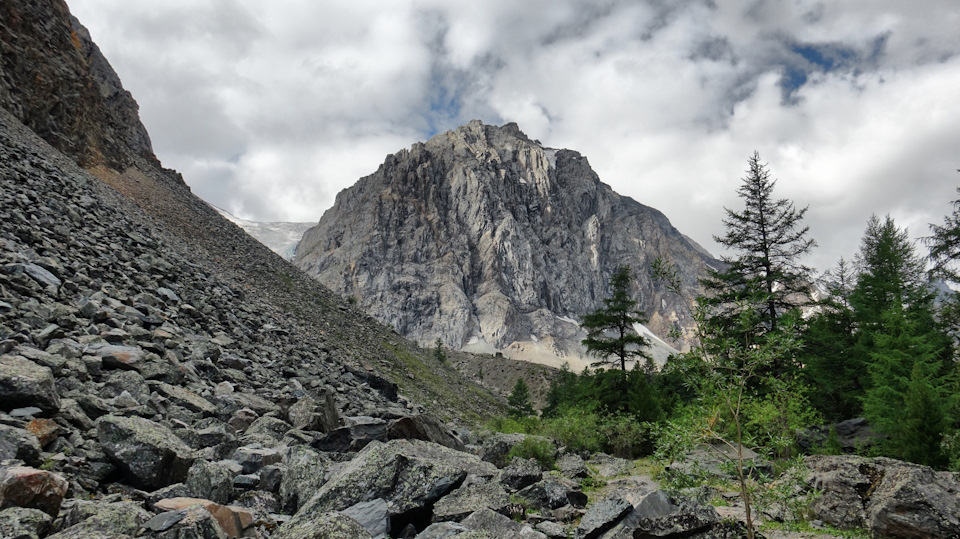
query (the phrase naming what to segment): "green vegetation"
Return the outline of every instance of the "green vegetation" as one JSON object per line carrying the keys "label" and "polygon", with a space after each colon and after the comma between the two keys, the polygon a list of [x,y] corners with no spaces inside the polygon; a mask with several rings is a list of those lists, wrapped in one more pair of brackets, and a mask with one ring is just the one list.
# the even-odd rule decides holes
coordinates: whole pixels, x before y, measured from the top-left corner
{"label": "green vegetation", "polygon": [[517,417],[522,417],[534,415],[533,407],[529,399],[529,391],[527,386],[522,378],[519,377],[507,401],[511,415]]}
{"label": "green vegetation", "polygon": [[556,447],[549,440],[541,438],[527,437],[519,444],[513,447],[507,455],[509,460],[515,457],[526,459],[535,459],[543,470],[553,470],[556,460]]}
{"label": "green vegetation", "polygon": [[[565,366],[552,382],[541,418],[522,413],[494,423],[496,428],[542,435],[576,451],[602,451],[629,458],[651,455],[657,460],[661,487],[678,491],[708,485],[727,491],[736,490],[745,507],[748,532],[752,537],[754,509],[773,510],[784,516],[786,528],[814,532],[805,521],[815,495],[805,482],[795,433],[806,428],[863,416],[883,437],[865,452],[960,472],[960,375],[957,352],[960,345],[960,294],[935,289],[930,274],[960,285],[960,200],[953,202],[953,213],[940,225],[931,226],[930,256],[919,255],[906,230],[898,227],[891,217],[870,219],[852,265],[844,258],[820,279],[825,296],[803,315],[800,308],[813,305],[812,274],[800,261],[815,245],[802,221],[806,211],[772,195],[775,183],[755,153],[738,192],[745,205],[742,211],[727,210],[724,236],[715,239],[734,251],[723,268],[710,273],[698,298],[686,296],[676,266],[662,256],[650,263],[651,278],[695,305],[697,340],[691,351],[671,357],[659,371],[637,364],[628,372],[626,361],[645,357],[646,340],[630,331],[645,319],[631,296],[630,268],[619,267],[610,282],[611,295],[600,309],[584,317],[587,348],[601,359],[578,375]],[[721,456],[734,483],[717,483],[716,472],[685,460],[694,448]],[[831,429],[825,441],[811,453],[839,454],[843,449],[836,429]],[[774,466],[776,478],[765,477],[755,465],[752,452]],[[860,531],[831,532],[844,537],[864,537]],[[524,388],[516,387],[513,396],[517,410]]]}

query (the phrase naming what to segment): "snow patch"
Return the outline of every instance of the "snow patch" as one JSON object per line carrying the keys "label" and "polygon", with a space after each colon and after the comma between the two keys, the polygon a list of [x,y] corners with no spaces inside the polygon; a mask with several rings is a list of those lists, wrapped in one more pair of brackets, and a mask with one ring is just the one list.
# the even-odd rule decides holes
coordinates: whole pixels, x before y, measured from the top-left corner
{"label": "snow patch", "polygon": [[544,148],[544,152],[548,162],[550,168],[556,169],[556,159],[557,149],[552,149]]}

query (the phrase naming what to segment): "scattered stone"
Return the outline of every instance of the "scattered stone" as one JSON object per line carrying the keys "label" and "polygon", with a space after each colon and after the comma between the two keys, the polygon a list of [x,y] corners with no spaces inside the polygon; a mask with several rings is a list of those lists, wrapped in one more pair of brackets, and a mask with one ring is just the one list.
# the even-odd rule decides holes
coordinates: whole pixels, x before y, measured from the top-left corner
{"label": "scattered stone", "polygon": [[323,513],[306,515],[301,518],[295,518],[278,529],[271,539],[372,539],[372,535],[359,523],[353,519],[338,512]]}
{"label": "scattered stone", "polygon": [[215,503],[209,500],[193,498],[174,498],[161,500],[154,504],[155,508],[162,511],[173,511],[187,509],[193,506],[201,506],[212,515],[224,533],[230,537],[256,537],[256,532],[252,528],[255,521],[253,514],[247,509],[236,506],[226,506]]}
{"label": "scattered stone", "polygon": [[510,491],[514,492],[520,490],[541,480],[543,475],[538,462],[534,459],[523,459],[515,457],[509,465],[498,473],[498,481],[502,484]]}
{"label": "scattered stone", "polygon": [[53,519],[50,515],[38,509],[18,507],[11,507],[0,511],[0,537],[7,539],[38,539],[45,536],[51,528]]}
{"label": "scattered stone", "polygon": [[472,514],[461,522],[463,526],[472,531],[486,532],[494,537],[513,537],[535,539],[545,539],[546,537],[543,533],[537,532],[530,527],[514,521],[505,516],[487,509],[480,509]]}
{"label": "scattered stone", "polygon": [[390,530],[390,516],[387,502],[383,498],[379,498],[369,501],[361,502],[341,511],[342,514],[351,518],[360,523],[374,538],[386,537]]}
{"label": "scattered stone", "polygon": [[160,424],[138,417],[130,417],[104,416],[97,421],[97,428],[100,445],[109,458],[128,475],[136,484],[153,489],[184,481],[188,471],[195,459],[193,451],[168,429]]}
{"label": "scattered stone", "polygon": [[485,508],[500,513],[510,502],[510,496],[498,482],[481,482],[462,486],[441,499],[434,505],[432,518],[434,522],[451,521],[461,521],[472,513]]}
{"label": "scattered stone", "polygon": [[58,514],[62,502],[68,490],[68,483],[62,476],[55,473],[22,466],[0,468],[0,509],[11,507],[20,507],[38,509],[54,517]]}
{"label": "scattered stone", "polygon": [[11,459],[17,459],[21,460],[29,466],[39,466],[41,463],[41,447],[39,442],[35,435],[26,430],[0,424],[0,461]]}
{"label": "scattered stone", "polygon": [[575,538],[580,539],[594,539],[598,537],[604,532],[614,527],[616,523],[634,509],[631,503],[621,498],[613,498],[599,501],[590,507],[575,530]]}
{"label": "scattered stone", "polygon": [[0,355],[0,410],[9,410],[20,407],[32,406],[39,408],[46,413],[53,413],[58,411],[60,407],[60,399],[55,387],[53,374],[49,368],[41,366],[21,356],[5,355]]}

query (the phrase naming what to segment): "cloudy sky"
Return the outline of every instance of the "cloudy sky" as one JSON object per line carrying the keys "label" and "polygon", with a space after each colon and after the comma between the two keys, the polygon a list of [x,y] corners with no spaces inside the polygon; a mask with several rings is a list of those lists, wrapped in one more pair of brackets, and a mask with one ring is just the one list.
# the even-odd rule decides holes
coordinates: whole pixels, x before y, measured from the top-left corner
{"label": "cloudy sky", "polygon": [[956,0],[897,1],[893,0],[592,0],[488,0],[468,2],[429,0],[170,0],[147,2],[124,0],[67,0],[137,100],[157,155],[165,165],[181,171],[195,193],[240,217],[257,220],[317,221],[339,191],[375,170],[386,155],[476,118],[493,125],[514,121],[531,137],[551,147],[579,150],[613,189],[663,211],[677,228],[717,254],[724,254],[710,236],[722,233],[723,207],[740,208],[735,191],[755,149],[779,181],[776,194],[810,207],[806,220],[820,246],[807,262],[822,269],[855,253],[869,215],[889,213],[916,238],[948,212],[960,179],[960,6]]}

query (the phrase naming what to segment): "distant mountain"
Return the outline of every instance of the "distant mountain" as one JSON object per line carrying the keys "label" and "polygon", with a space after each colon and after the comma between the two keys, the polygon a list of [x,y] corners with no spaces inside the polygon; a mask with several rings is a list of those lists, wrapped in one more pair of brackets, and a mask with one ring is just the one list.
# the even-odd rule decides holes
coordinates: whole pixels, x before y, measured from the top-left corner
{"label": "distant mountain", "polygon": [[[716,261],[708,252],[675,229],[661,212],[618,194],[598,178],[585,157],[575,151],[546,148],[523,134],[515,123],[499,127],[473,122],[387,157],[378,170],[339,194],[335,204],[304,236],[297,249],[295,263],[336,292],[353,297],[375,318],[396,328],[402,334],[428,345],[438,338],[451,347],[473,351],[502,352],[511,357],[556,365],[567,360],[576,368],[584,364],[579,317],[597,308],[608,293],[608,280],[619,264],[629,264],[636,272],[634,295],[651,320],[646,326],[657,343],[659,360],[689,342],[692,324],[689,299],[682,298],[649,279],[650,263],[659,255],[677,264],[686,292],[696,292],[698,280]],[[669,339],[671,330],[680,330],[681,338]]]}
{"label": "distant mountain", "polygon": [[316,224],[312,222],[260,222],[241,219],[220,208],[212,206],[218,213],[240,227],[251,236],[288,261],[293,259],[296,247],[305,231]]}

